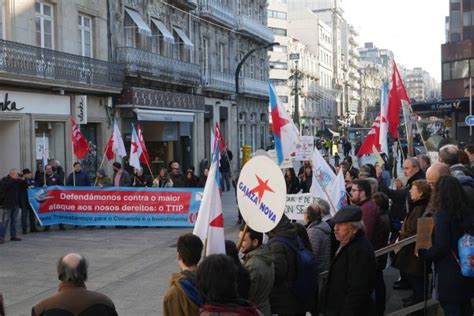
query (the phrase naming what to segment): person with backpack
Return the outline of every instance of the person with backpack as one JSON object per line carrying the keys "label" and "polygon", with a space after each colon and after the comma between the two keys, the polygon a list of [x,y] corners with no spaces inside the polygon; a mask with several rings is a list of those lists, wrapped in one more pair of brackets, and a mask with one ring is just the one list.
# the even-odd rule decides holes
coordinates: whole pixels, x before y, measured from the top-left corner
{"label": "person with backpack", "polygon": [[325,316],[370,316],[374,315],[375,311],[372,295],[375,287],[376,265],[374,250],[369,240],[365,237],[362,219],[362,211],[360,207],[354,206],[348,206],[340,209],[333,218],[335,225],[335,235],[340,244],[330,268],[325,290],[323,292],[322,305]]}
{"label": "person with backpack", "polygon": [[318,266],[313,253],[304,246],[303,242],[298,236],[297,229],[284,214],[283,217],[274,229],[268,233],[269,239],[268,245],[274,259],[275,277],[274,284],[270,296],[271,314],[286,315],[296,315],[303,307],[311,305],[318,282]]}
{"label": "person with backpack", "polygon": [[[433,278],[433,297],[439,301],[444,311],[444,315],[449,316],[473,316],[473,311],[471,302],[472,294],[471,285],[473,280],[464,276],[461,272],[462,267],[459,262],[458,240],[462,237],[467,228],[472,235],[472,226],[473,210],[466,206],[467,199],[461,183],[454,176],[441,176],[435,185],[431,198],[430,205],[435,207],[433,214],[434,225],[433,236],[433,243],[431,249],[418,249],[418,256],[428,261],[433,261],[434,265]],[[472,263],[468,268],[473,269]]]}
{"label": "person with backpack", "polygon": [[21,241],[21,238],[17,237],[16,224],[19,216],[20,196],[20,179],[18,176],[18,169],[15,168],[10,170],[9,174],[3,178],[0,183],[0,244],[4,244],[7,227],[10,225],[10,241]]}
{"label": "person with backpack", "polygon": [[201,254],[203,249],[203,244],[199,237],[192,234],[186,234],[179,237],[177,244],[177,257],[181,272],[172,274],[169,289],[166,291],[163,302],[163,315],[168,316],[180,315],[187,316],[193,316],[199,314],[199,308],[204,304],[196,286],[196,273],[197,265],[201,258]]}

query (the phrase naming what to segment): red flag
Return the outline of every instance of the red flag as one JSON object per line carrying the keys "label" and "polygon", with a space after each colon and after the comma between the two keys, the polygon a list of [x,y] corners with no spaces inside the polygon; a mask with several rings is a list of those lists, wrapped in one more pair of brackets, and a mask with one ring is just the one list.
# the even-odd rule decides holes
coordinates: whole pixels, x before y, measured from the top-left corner
{"label": "red flag", "polygon": [[87,141],[82,134],[72,117],[71,116],[70,120],[72,131],[72,138],[73,150],[74,154],[78,159],[82,159],[86,156],[89,151],[89,147]]}
{"label": "red flag", "polygon": [[213,148],[215,148],[215,147],[216,142],[220,142],[218,144],[219,148],[218,146],[220,152],[224,150],[226,146],[225,147],[225,142],[222,135],[220,131],[219,123],[216,122],[214,134],[215,134],[214,145],[213,143]]}
{"label": "red flag", "polygon": [[113,132],[110,136],[106,146],[106,150],[105,154],[108,161],[112,160],[113,159],[115,154],[113,150]]}
{"label": "red flag", "polygon": [[149,159],[149,154],[146,147],[143,136],[141,128],[139,124],[137,126],[137,130],[138,138],[140,143],[141,149],[142,147],[142,152],[139,158],[140,162],[144,163],[147,165],[149,165],[150,157]]}
{"label": "red flag", "polygon": [[379,140],[380,128],[380,112],[379,112],[371,128],[371,129],[365,138],[364,142],[360,148],[356,155],[359,157],[365,154],[372,154],[373,152],[372,147],[375,146],[379,152],[380,150],[380,144]]}
{"label": "red flag", "polygon": [[398,127],[400,123],[400,111],[402,108],[402,101],[404,102],[411,103],[407,93],[402,81],[401,77],[395,62],[394,63],[393,67],[392,80],[392,86],[389,94],[389,98],[387,115],[389,127],[388,130],[393,138],[398,138]]}

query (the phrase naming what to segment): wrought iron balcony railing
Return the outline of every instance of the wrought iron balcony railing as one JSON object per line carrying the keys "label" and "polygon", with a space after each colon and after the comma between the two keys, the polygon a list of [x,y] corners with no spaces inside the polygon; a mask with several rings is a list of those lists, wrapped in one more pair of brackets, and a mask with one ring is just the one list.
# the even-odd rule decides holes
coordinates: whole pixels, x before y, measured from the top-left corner
{"label": "wrought iron balcony railing", "polygon": [[128,75],[134,75],[139,74],[143,76],[149,76],[158,79],[186,84],[196,86],[201,84],[201,71],[199,65],[185,62],[175,59],[161,56],[157,54],[142,50],[130,47],[120,47],[116,49],[117,64],[123,64],[125,70]]}
{"label": "wrought iron balcony railing", "polygon": [[200,15],[215,22],[228,26],[233,27],[236,21],[235,18],[235,14],[234,9],[224,4],[223,1],[217,0],[202,0],[200,8]]}
{"label": "wrought iron balcony railing", "polygon": [[227,93],[235,93],[235,79],[232,75],[220,72],[213,71],[209,71],[208,74],[205,74],[203,80],[203,89],[211,91],[215,91]]}
{"label": "wrought iron balcony railing", "polygon": [[268,83],[265,81],[248,78],[239,78],[239,92],[242,94],[246,94],[258,96],[268,97]]}
{"label": "wrought iron balcony railing", "polygon": [[103,89],[101,87],[109,87],[118,88],[122,87],[124,77],[122,66],[108,62],[53,50],[40,48],[33,46],[5,40],[0,40],[0,72],[4,72],[26,77],[35,80],[41,79],[50,81],[53,86],[57,80],[57,86],[66,86],[73,85],[82,86],[88,89]]}
{"label": "wrought iron balcony railing", "polygon": [[246,33],[251,36],[255,36],[259,39],[264,42],[269,43],[273,42],[274,38],[273,32],[269,28],[258,21],[248,17],[249,16],[241,15],[238,17],[237,29]]}

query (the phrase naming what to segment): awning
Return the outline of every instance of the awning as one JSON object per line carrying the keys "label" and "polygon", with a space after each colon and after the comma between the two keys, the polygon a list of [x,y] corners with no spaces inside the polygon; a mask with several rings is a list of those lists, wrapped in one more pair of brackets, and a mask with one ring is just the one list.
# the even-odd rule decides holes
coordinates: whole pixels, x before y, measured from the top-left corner
{"label": "awning", "polygon": [[194,46],[190,39],[189,38],[183,30],[177,27],[174,27],[174,29],[183,42],[186,49],[192,49]]}
{"label": "awning", "polygon": [[134,111],[137,115],[137,121],[156,121],[179,122],[194,122],[194,113],[182,112],[161,111],[155,110],[150,110],[134,109]]}
{"label": "awning", "polygon": [[159,32],[163,35],[164,41],[170,43],[174,43],[174,38],[172,34],[171,33],[162,22],[156,19],[152,18],[151,19],[153,24],[158,28]]}
{"label": "awning", "polygon": [[152,34],[151,30],[145,22],[137,11],[131,9],[125,8],[125,10],[130,17],[134,22],[138,28],[138,32],[141,34],[147,35],[148,36],[152,36]]}

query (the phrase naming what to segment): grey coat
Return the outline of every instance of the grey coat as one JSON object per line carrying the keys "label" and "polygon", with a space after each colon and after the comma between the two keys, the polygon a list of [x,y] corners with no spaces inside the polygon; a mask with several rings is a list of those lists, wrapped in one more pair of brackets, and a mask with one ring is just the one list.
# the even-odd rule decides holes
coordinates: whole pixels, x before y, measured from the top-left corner
{"label": "grey coat", "polygon": [[314,221],[308,224],[307,229],[308,236],[315,256],[319,264],[319,273],[329,270],[331,258],[331,227],[326,222],[322,221]]}

